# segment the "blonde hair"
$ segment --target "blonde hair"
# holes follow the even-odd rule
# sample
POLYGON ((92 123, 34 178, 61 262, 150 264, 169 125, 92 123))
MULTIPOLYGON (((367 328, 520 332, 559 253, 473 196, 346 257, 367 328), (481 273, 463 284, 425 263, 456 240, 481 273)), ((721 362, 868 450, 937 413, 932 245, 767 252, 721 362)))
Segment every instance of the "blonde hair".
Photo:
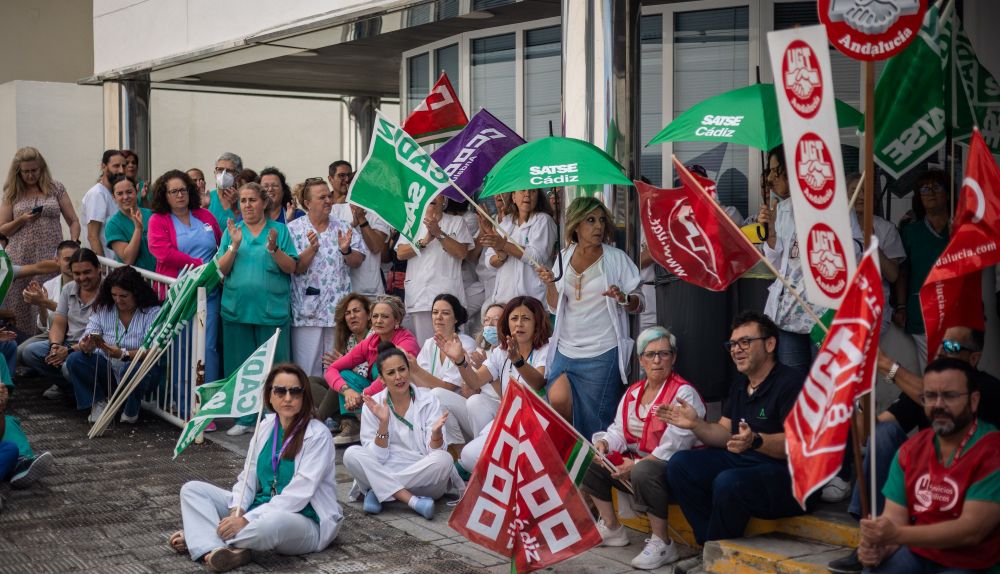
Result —
POLYGON ((25 185, 20 176, 20 163, 32 161, 37 162, 40 170, 38 185, 43 194, 50 195, 55 186, 46 162, 40 151, 33 147, 28 146, 18 149, 12 160, 3 189, 3 200, 11 206, 24 197, 27 190, 25 185))
POLYGON ((598 198, 587 196, 575 198, 567 208, 566 219, 565 239, 567 243, 576 243, 578 240, 576 236, 576 228, 582 223, 589 213, 596 209, 600 209, 607 219, 602 240, 605 243, 612 243, 614 239, 614 224, 613 217, 609 209, 598 198))

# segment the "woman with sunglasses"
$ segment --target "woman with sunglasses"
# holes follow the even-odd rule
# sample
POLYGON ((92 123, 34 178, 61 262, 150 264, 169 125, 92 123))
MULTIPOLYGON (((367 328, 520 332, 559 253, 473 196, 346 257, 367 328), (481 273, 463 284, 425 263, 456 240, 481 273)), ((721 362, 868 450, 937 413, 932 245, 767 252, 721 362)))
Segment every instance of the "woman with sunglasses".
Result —
POLYGON ((169 544, 179 553, 186 553, 212 571, 227 571, 249 563, 251 550, 276 552, 287 555, 298 555, 322 551, 336 538, 343 516, 336 494, 334 447, 329 431, 315 416, 307 375, 296 365, 286 363, 273 366, 266 379, 263 392, 269 412, 261 422, 254 449, 231 492, 201 481, 186 482, 180 492, 183 529, 170 536, 169 544))
POLYGON ((360 439, 360 428, 356 415, 361 407, 364 395, 374 395, 385 388, 381 380, 377 380, 379 372, 375 368, 365 376, 352 371, 362 364, 375 365, 381 343, 390 344, 412 355, 419 353, 419 347, 413 334, 401 326, 405 313, 404 303, 397 297, 388 295, 381 295, 374 299, 370 310, 371 324, 371 334, 355 347, 332 363, 325 372, 325 379, 329 386, 341 395, 341 410, 342 418, 341 431, 337 438, 337 444, 349 444, 360 439))
POLYGON ((344 465, 356 480, 349 496, 353 499, 364 497, 363 509, 366 514, 379 514, 385 501, 399 500, 430 521, 434 516, 434 500, 449 492, 458 493, 464 485, 445 446, 443 430, 448 415, 429 391, 412 384, 409 361, 403 351, 383 342, 375 363, 387 388, 372 396, 365 396, 361 425, 361 444, 348 448, 343 457, 344 465))
POLYGON ((557 282, 553 270, 537 268, 538 275, 546 285, 546 300, 550 309, 556 313, 554 339, 558 343, 549 347, 547 380, 550 404, 585 437, 606 428, 614 419, 614 408, 620 393, 618 385, 626 384, 629 361, 634 343, 629 334, 627 314, 640 314, 644 306, 639 269, 626 253, 610 245, 614 238, 614 225, 611 213, 603 203, 592 197, 579 197, 570 204, 566 213, 566 234, 567 248, 563 251, 561 277, 557 282))
POLYGON ((612 488, 617 489, 620 508, 627 497, 631 507, 647 515, 653 533, 643 550, 631 562, 633 567, 645 570, 654 569, 677 559, 678 555, 668 536, 667 510, 669 505, 666 467, 673 453, 693 447, 697 441, 692 431, 670 425, 657 417, 657 407, 681 400, 693 407, 701 418, 706 414, 704 404, 698 392, 674 370, 677 349, 675 336, 663 327, 655 326, 645 330, 639 335, 636 345, 640 363, 648 377, 630 386, 619 403, 614 422, 606 430, 593 434, 593 443, 599 452, 610 460, 618 469, 613 473, 598 458, 592 462, 583 479, 582 490, 590 496, 601 517, 597 527, 605 546, 625 546, 629 544, 626 529, 619 523, 612 504, 612 488), (634 495, 630 497, 623 481, 630 481, 634 495))

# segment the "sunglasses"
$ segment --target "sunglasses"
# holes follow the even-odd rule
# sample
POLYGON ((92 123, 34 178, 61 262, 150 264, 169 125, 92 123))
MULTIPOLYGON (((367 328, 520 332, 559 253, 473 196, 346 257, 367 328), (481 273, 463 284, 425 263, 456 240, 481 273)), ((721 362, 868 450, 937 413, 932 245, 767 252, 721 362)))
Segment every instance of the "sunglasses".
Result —
POLYGON ((942 341, 942 346, 945 352, 951 354, 955 354, 959 353, 963 350, 966 350, 970 352, 975 352, 975 350, 967 346, 963 345, 957 341, 946 339, 942 341))
POLYGON ((304 392, 304 387, 299 386, 297 387, 290 387, 272 386, 272 393, 279 397, 285 397, 287 393, 293 397, 297 397, 301 396, 304 392))

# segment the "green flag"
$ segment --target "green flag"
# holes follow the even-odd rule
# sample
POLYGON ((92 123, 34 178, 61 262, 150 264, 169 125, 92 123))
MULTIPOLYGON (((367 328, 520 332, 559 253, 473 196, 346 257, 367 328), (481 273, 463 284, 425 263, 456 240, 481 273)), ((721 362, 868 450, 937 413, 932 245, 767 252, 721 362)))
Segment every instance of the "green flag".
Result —
POLYGON ((161 348, 165 347, 173 337, 180 333, 197 311, 197 288, 204 287, 208 293, 215 289, 221 282, 221 277, 216 261, 213 259, 206 263, 181 275, 175 284, 171 286, 157 316, 144 337, 142 347, 146 349, 152 348, 154 344, 161 348))
POLYGON ((949 72, 947 66, 951 40, 949 32, 942 24, 938 5, 933 5, 928 9, 918 36, 904 51, 888 60, 874 92, 876 129, 873 148, 875 159, 888 173, 897 178, 942 146, 945 142, 949 115, 946 111, 946 94, 949 72))
POLYGON ((204 429, 215 418, 234 418, 256 414, 261 407, 262 391, 265 380, 272 367, 275 348, 281 331, 276 329, 275 334, 252 354, 246 360, 228 379, 204 385, 197 389, 201 400, 201 409, 185 426, 174 449, 175 459, 204 429))
POLYGON ((416 250, 417 235, 427 204, 450 183, 449 177, 417 143, 402 129, 377 112, 376 119, 368 155, 351 184, 348 195, 348 202, 373 211, 408 240, 416 250))
POLYGON ((9 257, 4 250, 0 250, 0 303, 4 300, 14 278, 14 270, 13 265, 9 257))
POLYGON ((953 56, 955 69, 954 74, 958 79, 955 90, 957 95, 954 110, 957 130, 956 139, 967 140, 971 135, 971 128, 973 123, 979 126, 981 133, 992 154, 1000 154, 1000 85, 994 77, 979 61, 974 49, 957 16, 952 16, 949 23, 954 23, 958 29, 955 31, 953 56))

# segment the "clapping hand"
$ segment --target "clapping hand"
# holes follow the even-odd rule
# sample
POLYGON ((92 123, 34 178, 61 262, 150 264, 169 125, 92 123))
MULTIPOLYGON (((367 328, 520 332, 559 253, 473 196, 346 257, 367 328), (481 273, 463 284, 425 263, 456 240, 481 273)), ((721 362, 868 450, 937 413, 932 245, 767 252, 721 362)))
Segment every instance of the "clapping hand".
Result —
POLYGON ((440 221, 441 217, 439 214, 427 213, 424 219, 424 223, 427 229, 428 233, 431 237, 438 237, 441 235, 442 231, 440 227, 440 221))
POLYGON ((738 425, 739 431, 731 437, 726 446, 727 450, 735 454, 739 454, 749 449, 753 441, 753 433, 747 423, 741 420, 738 425))
POLYGON ((348 228, 346 232, 337 231, 338 243, 338 247, 342 253, 350 249, 351 245, 351 241, 353 236, 353 228, 348 228))
POLYGON ((30 305, 37 305, 47 300, 47 294, 43 286, 36 281, 31 281, 25 289, 23 290, 22 295, 24 302, 30 305))
POLYGON ((486 360, 487 356, 486 352, 478 348, 471 353, 466 355, 468 360, 472 363, 473 367, 478 369, 483 363, 486 360))
POLYGON ((431 429, 430 428, 432 437, 439 436, 445 423, 449 416, 449 411, 443 411, 443 414, 432 424, 431 429))
POLYGON ((309 244, 307 248, 312 250, 318 252, 319 248, 319 240, 318 236, 314 230, 308 230, 306 236, 308 244, 309 244))
POLYGON ((684 399, 677 397, 674 404, 660 404, 655 411, 657 417, 664 422, 671 424, 679 428, 689 430, 695 428, 701 420, 696 410, 688 403, 684 399))
POLYGON ((267 239, 266 249, 270 252, 274 253, 277 249, 277 231, 275 228, 271 228, 268 234, 267 239))
POLYGON ((18 334, 14 331, 6 329, 0 329, 0 342, 4 342, 11 341, 15 340, 18 334))
POLYGON ((360 207, 355 205, 351 205, 350 207, 352 214, 352 227, 358 227, 367 222, 365 210, 360 207))
POLYGON ((227 219, 227 231, 229 235, 231 244, 234 246, 234 249, 238 249, 242 240, 242 227, 236 224, 233 219, 227 219))
POLYGON ((390 409, 384 399, 381 401, 376 401, 371 397, 363 394, 362 398, 365 407, 379 420, 382 425, 389 425, 390 409))
POLYGON ((438 347, 453 363, 458 364, 462 362, 465 358, 465 351, 462 345, 461 341, 458 337, 448 338, 439 333, 434 335, 434 340, 438 347))
POLYGON ((295 217, 296 205, 294 201, 287 203, 285 209, 285 221, 288 222, 292 221, 295 217))
POLYGON ((513 363, 516 363, 524 358, 521 356, 518 343, 513 335, 509 335, 506 337, 506 341, 508 356, 509 360, 513 363))

